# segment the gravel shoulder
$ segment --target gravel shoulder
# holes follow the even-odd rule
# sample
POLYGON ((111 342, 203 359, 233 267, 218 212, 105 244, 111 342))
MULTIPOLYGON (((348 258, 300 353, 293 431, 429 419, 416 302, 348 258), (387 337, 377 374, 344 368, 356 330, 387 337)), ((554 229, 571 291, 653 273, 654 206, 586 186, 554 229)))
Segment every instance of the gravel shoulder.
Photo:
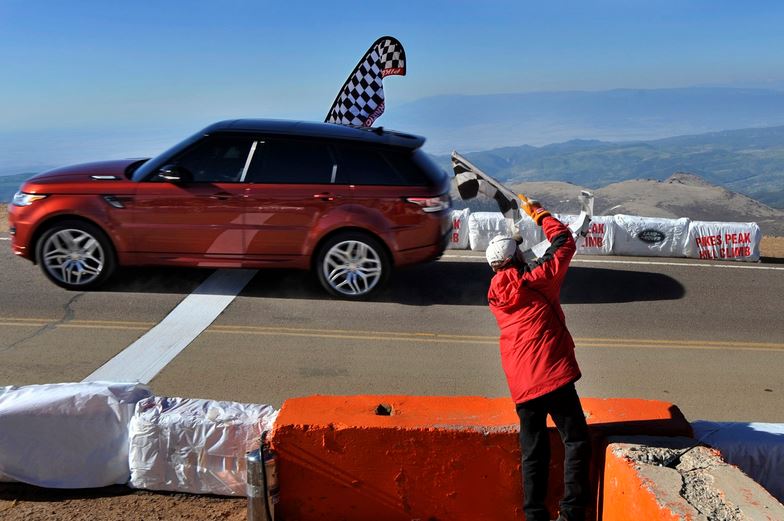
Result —
POLYGON ((784 258, 784 237, 778 237, 764 236, 761 241, 760 249, 762 257, 775 258, 781 259, 784 258))
POLYGON ((14 483, 0 483, 0 519, 7 521, 37 520, 42 521, 145 521, 160 520, 173 521, 200 520, 245 521, 247 517, 247 499, 135 491, 123 486, 84 490, 52 490, 14 483))

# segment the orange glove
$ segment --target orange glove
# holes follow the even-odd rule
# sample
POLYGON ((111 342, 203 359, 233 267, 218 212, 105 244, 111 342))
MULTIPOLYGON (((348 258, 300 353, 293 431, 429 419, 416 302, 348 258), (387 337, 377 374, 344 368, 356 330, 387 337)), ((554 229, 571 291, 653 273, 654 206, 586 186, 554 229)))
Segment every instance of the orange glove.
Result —
POLYGON ((522 209, 537 225, 541 226, 542 222, 545 217, 551 216, 550 212, 544 209, 538 201, 529 199, 522 194, 518 194, 523 203, 522 209))

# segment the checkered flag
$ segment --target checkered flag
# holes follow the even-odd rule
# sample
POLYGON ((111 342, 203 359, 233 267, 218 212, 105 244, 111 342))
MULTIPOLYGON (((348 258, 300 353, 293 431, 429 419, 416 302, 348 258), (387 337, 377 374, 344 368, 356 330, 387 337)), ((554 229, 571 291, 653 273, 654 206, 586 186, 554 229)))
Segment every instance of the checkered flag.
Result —
POLYGON ((405 58, 405 53, 401 43, 393 37, 386 36, 376 40, 348 78, 334 101, 325 121, 329 123, 366 127, 370 127, 374 122, 384 111, 384 101, 383 78, 390 75, 406 75, 405 58))
POLYGON ((491 199, 495 200, 504 216, 508 220, 512 223, 516 222, 523 216, 520 211, 519 198, 515 193, 483 172, 454 150, 452 156, 452 163, 459 194, 463 200, 472 199, 481 193, 491 199))
MULTIPOLYGON (((458 191, 462 200, 469 200, 481 194, 496 201, 508 225, 508 232, 510 236, 520 231, 520 224, 525 215, 520 206, 520 198, 512 191, 482 171, 454 150, 451 157, 458 191)), ((586 235, 593 211, 593 194, 583 190, 578 198, 581 210, 579 215, 568 227, 575 238, 586 235)), ((533 245, 523 243, 523 256, 526 262, 531 262, 544 254, 550 245, 549 241, 545 240, 533 245)))

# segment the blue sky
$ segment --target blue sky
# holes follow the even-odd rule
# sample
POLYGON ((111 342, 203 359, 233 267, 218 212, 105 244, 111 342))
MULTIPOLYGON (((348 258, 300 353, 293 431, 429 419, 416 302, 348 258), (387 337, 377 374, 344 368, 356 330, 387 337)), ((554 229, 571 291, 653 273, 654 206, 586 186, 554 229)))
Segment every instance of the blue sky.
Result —
POLYGON ((322 119, 342 82, 370 44, 378 37, 389 33, 402 41, 408 56, 408 76, 389 78, 385 83, 389 111, 395 104, 440 94, 474 94, 558 90, 598 90, 624 87, 651 88, 707 84, 784 85, 784 1, 646 1, 626 0, 526 2, 520 1, 355 1, 349 2, 259 1, 71 1, 0 0, 0 138, 22 141, 43 130, 61 137, 72 131, 123 134, 148 132, 150 144, 163 135, 183 135, 214 120, 239 116, 322 119))

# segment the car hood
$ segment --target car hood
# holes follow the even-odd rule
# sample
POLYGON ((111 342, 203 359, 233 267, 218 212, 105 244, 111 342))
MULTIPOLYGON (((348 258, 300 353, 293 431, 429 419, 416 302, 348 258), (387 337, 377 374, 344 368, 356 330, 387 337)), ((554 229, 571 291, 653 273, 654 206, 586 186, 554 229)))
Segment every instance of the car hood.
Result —
POLYGON ((128 159, 86 163, 58 168, 41 173, 34 176, 27 181, 28 183, 39 184, 94 181, 113 181, 108 177, 114 177, 114 180, 127 180, 125 173, 126 168, 141 159, 136 159, 128 159), (103 177, 108 179, 99 179, 103 177))

